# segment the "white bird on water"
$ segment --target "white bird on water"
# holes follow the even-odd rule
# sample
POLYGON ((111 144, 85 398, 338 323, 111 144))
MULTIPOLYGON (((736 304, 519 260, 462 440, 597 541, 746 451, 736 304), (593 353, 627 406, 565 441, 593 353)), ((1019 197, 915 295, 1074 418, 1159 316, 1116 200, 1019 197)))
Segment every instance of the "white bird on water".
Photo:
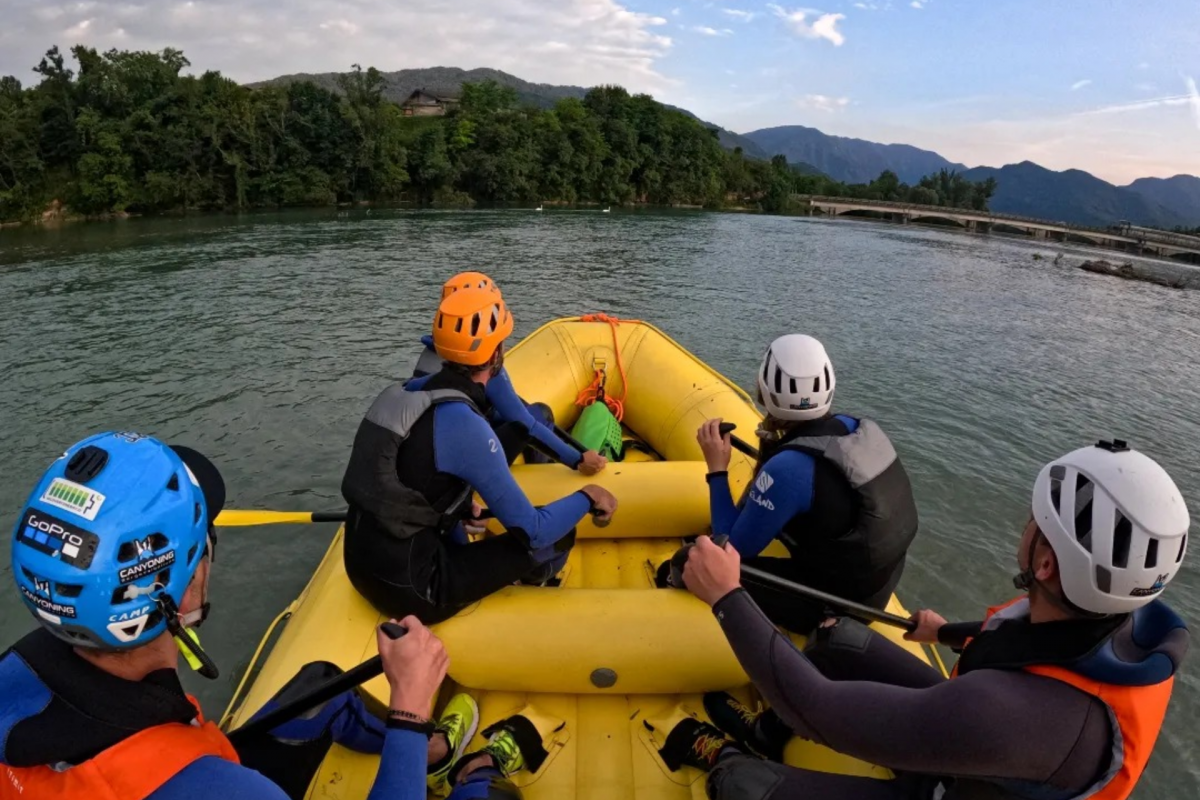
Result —
POLYGON ((602 213, 610 213, 610 207, 608 207, 606 206, 603 210, 602 208, 602 213))
POLYGON ((539 212, 543 211, 543 207, 541 203, 536 207, 535 211, 539 212))

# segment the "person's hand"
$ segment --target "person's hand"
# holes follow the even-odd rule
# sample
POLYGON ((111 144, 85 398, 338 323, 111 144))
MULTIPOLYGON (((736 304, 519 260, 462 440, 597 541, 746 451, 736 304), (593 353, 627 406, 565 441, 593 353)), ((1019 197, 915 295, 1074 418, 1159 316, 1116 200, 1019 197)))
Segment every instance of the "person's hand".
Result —
POLYGON ((684 583, 691 592, 710 606, 740 586, 740 556, 736 549, 727 541, 723 547, 718 547, 709 536, 700 536, 688 553, 688 558, 683 570, 684 583))
POLYGON ((384 672, 391 688, 391 699, 388 709, 404 711, 424 719, 429 717, 434 699, 447 672, 449 659, 441 641, 414 616, 408 616, 397 623, 407 629, 407 633, 398 639, 391 639, 381 629, 377 629, 377 644, 383 663, 384 672))
POLYGON ((700 446, 710 473, 726 471, 729 465, 731 456, 731 443, 730 434, 721 435, 719 428, 722 422, 722 418, 714 418, 707 421, 700 426, 697 433, 697 440, 700 446))
POLYGON ((913 631, 904 633, 904 639, 915 642, 933 644, 938 643, 938 632, 947 622, 940 614, 928 609, 921 609, 910 617, 918 625, 913 631))
POLYGON ((470 517, 463 522, 464 530, 471 535, 479 535, 483 533, 487 530, 485 522, 478 519, 484 508, 478 503, 473 501, 471 505, 471 510, 470 517))
POLYGON ((580 489, 590 498, 593 510, 600 510, 600 514, 593 517, 593 521, 602 525, 610 521, 617 507, 617 498, 610 492, 601 486, 590 484, 580 489))
POLYGON ((578 464, 577 469, 579 473, 585 476, 594 476, 603 470, 607 464, 607 459, 595 450, 588 450, 582 454, 582 458, 578 464))

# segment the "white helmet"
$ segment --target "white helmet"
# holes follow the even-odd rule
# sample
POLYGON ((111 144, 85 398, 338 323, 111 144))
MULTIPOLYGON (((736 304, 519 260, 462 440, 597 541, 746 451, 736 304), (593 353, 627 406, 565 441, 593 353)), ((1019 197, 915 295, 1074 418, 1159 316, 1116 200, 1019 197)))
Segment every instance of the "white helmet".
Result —
POLYGON ((835 386, 835 377, 833 367, 823 346, 817 339, 807 335, 793 334, 780 337, 770 345, 764 357, 758 376, 759 399, 769 415, 777 419, 795 421, 819 419, 829 413, 835 386))
POLYGON ((1085 611, 1101 614, 1128 613, 1153 601, 1179 570, 1185 553, 1190 517, 1183 497, 1165 470, 1150 458, 1118 440, 1076 450, 1044 466, 1035 483, 1032 501, 1033 518, 1057 557, 1062 588, 1067 600, 1085 611))

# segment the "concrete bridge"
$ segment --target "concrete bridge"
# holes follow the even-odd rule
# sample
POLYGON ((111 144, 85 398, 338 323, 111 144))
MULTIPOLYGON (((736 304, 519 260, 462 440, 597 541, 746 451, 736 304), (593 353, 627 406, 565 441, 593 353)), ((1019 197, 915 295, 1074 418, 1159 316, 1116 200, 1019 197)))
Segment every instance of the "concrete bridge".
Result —
POLYGON ((1038 240, 1079 243, 1111 248, 1135 254, 1145 254, 1200 264, 1200 237, 1114 224, 1113 228, 1099 228, 1000 213, 895 202, 806 195, 795 195, 794 199, 810 211, 835 216, 854 214, 869 214, 902 224, 917 223, 952 224, 973 232, 1023 234, 1038 240))

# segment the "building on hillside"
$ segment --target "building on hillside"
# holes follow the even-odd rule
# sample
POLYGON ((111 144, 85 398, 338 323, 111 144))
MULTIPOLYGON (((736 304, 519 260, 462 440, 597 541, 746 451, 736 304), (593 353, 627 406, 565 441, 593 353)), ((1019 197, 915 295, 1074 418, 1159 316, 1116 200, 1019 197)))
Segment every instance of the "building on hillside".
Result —
POLYGON ((442 93, 436 95, 423 89, 417 89, 412 92, 407 99, 400 104, 405 116, 442 116, 459 101, 457 97, 442 93))

